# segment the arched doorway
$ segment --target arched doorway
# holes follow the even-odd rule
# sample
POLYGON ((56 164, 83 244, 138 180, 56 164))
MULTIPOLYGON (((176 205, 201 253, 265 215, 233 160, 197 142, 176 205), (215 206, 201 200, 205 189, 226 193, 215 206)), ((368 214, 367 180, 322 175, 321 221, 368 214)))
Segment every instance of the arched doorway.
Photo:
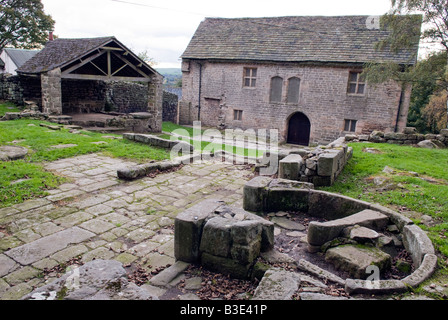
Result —
POLYGON ((290 117, 288 127, 287 143, 307 146, 309 145, 310 135, 311 124, 307 116, 301 112, 297 112, 290 117))

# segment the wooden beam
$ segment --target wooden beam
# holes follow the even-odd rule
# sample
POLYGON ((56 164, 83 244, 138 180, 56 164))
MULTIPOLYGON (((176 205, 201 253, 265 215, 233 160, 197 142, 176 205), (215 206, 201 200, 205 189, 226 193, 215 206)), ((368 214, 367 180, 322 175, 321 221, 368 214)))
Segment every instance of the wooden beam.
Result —
POLYGON ((111 51, 107 51, 107 75, 110 76, 111 76, 111 51))
POLYGON ((101 47, 101 49, 115 51, 124 51, 124 49, 120 48, 112 47, 105 46, 101 47))
POLYGON ((82 60, 82 62, 63 71, 62 74, 68 74, 73 71, 79 68, 107 52, 105 51, 101 51, 97 53, 84 60, 82 60))
POLYGON ((141 77, 127 77, 107 76, 97 75, 77 74, 65 74, 61 75, 62 80, 63 79, 70 79, 89 80, 93 80, 114 81, 122 81, 141 82, 149 82, 153 81, 149 78, 141 77))
POLYGON ((105 71, 104 71, 99 67, 92 61, 89 62, 95 67, 102 73, 105 75, 107 75, 105 71))
POLYGON ((141 70, 139 69, 130 62, 130 61, 123 57, 119 55, 114 52, 111 53, 113 54, 122 60, 126 63, 133 69, 140 74, 145 77, 149 77, 151 76, 145 73, 141 70))
POLYGON ((125 64, 114 72, 112 73, 112 77, 113 76, 121 70, 127 66, 126 62, 125 64))

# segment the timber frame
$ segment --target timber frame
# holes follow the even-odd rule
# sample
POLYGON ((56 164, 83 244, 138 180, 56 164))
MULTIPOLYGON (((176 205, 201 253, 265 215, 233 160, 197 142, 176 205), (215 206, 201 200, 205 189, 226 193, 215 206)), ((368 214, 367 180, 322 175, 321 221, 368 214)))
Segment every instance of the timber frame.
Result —
POLYGON ((49 41, 43 49, 16 71, 21 75, 29 77, 41 77, 41 106, 44 113, 57 115, 63 113, 61 82, 67 79, 103 81, 120 81, 146 83, 148 90, 148 99, 146 112, 150 114, 149 118, 151 123, 148 127, 154 132, 161 132, 162 112, 162 99, 163 91, 162 86, 163 76, 155 70, 120 42, 114 37, 64 39, 60 38, 49 41))
POLYGON ((104 45, 88 52, 83 56, 62 66, 61 67, 61 79, 99 80, 108 81, 112 80, 119 81, 128 81, 151 82, 154 76, 157 72, 132 53, 132 52, 116 40, 112 40, 104 45))

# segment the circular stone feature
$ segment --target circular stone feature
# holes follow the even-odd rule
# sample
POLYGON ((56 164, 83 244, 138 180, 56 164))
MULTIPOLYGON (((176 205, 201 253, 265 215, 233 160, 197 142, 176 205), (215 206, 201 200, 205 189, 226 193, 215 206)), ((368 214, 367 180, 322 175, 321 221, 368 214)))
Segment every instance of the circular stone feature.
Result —
POLYGON ((24 147, 16 146, 0 146, 0 160, 5 161, 11 160, 15 160, 23 158, 28 154, 28 149, 24 147))

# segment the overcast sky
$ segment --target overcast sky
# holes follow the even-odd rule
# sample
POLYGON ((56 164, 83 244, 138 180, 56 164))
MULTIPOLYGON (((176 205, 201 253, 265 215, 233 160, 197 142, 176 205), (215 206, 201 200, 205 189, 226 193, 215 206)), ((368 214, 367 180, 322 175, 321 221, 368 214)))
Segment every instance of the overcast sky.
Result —
POLYGON ((180 67, 180 57, 185 49, 199 24, 206 17, 222 17, 226 18, 319 15, 382 15, 390 9, 390 0, 227 0, 223 1, 199 0, 166 0, 162 1, 152 0, 42 0, 45 12, 51 15, 56 22, 54 33, 61 38, 82 38, 91 37, 114 36, 137 54, 146 51, 157 63, 156 68, 171 67, 180 67))

